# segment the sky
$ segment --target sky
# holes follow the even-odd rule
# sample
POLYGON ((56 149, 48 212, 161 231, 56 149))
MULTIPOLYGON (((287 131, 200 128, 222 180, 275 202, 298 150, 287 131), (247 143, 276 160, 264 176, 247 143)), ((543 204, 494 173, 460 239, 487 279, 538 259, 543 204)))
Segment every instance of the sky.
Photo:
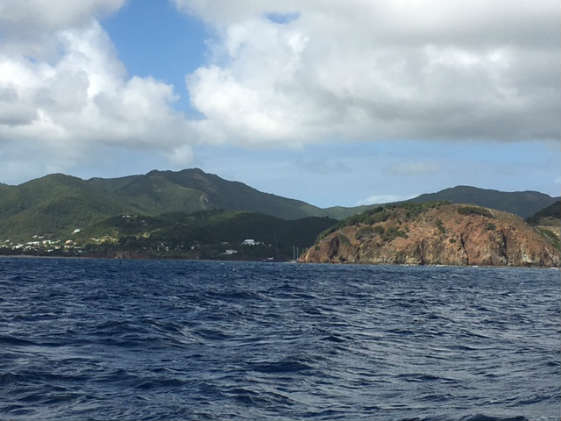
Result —
POLYGON ((81 177, 113 177, 145 173, 153 169, 179 169, 197 167, 230 180, 242 181, 263 191, 300 199, 321 207, 395 201, 457 185, 470 185, 507 191, 534 190, 558 196, 561 188, 561 11, 557 0, 512 1, 502 0, 386 0, 297 0, 159 0, 0 0, 0 183, 18 184, 56 171, 81 177))

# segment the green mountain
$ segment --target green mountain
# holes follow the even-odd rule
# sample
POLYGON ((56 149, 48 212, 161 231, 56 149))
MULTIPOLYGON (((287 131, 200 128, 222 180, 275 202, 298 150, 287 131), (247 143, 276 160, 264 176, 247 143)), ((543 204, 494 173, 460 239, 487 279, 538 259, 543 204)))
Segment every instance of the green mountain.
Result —
MULTIPOLYGON (((512 192, 506 192, 488 189, 484 189, 468 186, 457 186, 452 188, 448 188, 435 193, 424 194, 408 200, 394 203, 392 204, 407 203, 424 203, 437 201, 446 201, 452 203, 460 203, 477 205, 513 213, 526 218, 538 211, 560 199, 559 197, 552 197, 546 194, 534 191, 512 192)), ((343 207, 337 206, 324 209, 325 215, 337 219, 341 220, 366 211, 370 209, 377 208, 381 204, 374 204, 365 206, 349 207, 343 207)), ((381 205, 387 205, 393 203, 385 203, 381 205)))
POLYGON ((232 211, 212 210, 192 213, 175 213, 163 214, 157 217, 151 217, 138 215, 132 216, 124 215, 107 218, 82 230, 73 237, 77 241, 86 240, 92 237, 112 237, 116 239, 131 236, 139 238, 150 238, 157 241, 180 242, 184 241, 199 242, 240 242, 247 238, 251 238, 270 243, 277 242, 293 244, 302 247, 312 243, 320 231, 336 223, 336 220, 324 217, 309 217, 296 220, 286 220, 267 215, 241 211, 232 211))
POLYGON ((349 217, 363 212, 374 207, 376 207, 379 205, 360 205, 362 206, 351 207, 335 206, 326 208, 321 210, 322 211, 322 215, 327 216, 334 219, 342 220, 349 217))
POLYGON ((223 209, 261 213, 285 219, 296 219, 311 216, 325 216, 325 211, 304 202, 261 192, 242 183, 229 181, 197 169, 190 169, 177 172, 167 171, 152 171, 147 174, 110 179, 95 178, 87 180, 60 174, 49 175, 17 186, 3 186, 0 190, 0 238, 27 239, 33 235, 46 234, 56 235, 67 234, 78 228, 83 228, 112 216, 129 214, 151 216, 174 212, 191 213, 204 210, 223 209))
POLYGON ((553 225, 557 224, 558 225, 561 221, 561 201, 558 200, 552 204, 540 210, 533 215, 531 217, 527 218, 527 222, 533 225, 539 224, 546 225, 553 224, 553 225))
MULTIPOLYGON (((14 241, 28 240, 34 235, 61 238, 70 234, 76 229, 83 229, 111 217, 123 215, 142 215, 148 217, 158 217, 163 214, 178 213, 187 214, 202 211, 219 209, 257 213, 292 220, 314 216, 343 219, 379 205, 351 207, 333 207, 322 209, 301 201, 262 192, 239 182, 228 181, 216 175, 206 173, 199 169, 188 169, 180 171, 152 171, 147 174, 108 179, 94 178, 87 180, 60 174, 49 175, 15 186, 0 184, 0 240, 10 239, 14 241)), ((422 195, 409 201, 420 202, 444 200, 457 203, 470 203, 511 212, 526 217, 553 203, 556 199, 538 192, 503 192, 464 186, 459 186, 436 193, 422 195)))
POLYGON ((262 213, 286 219, 296 219, 308 216, 317 216, 322 210, 304 202, 261 192, 242 183, 224 180, 216 175, 206 173, 199 169, 187 169, 178 172, 168 171, 152 171, 145 175, 127 177, 115 179, 92 179, 86 182, 109 194, 118 196, 124 205, 134 212, 149 215, 155 215, 167 212, 193 212, 201 210, 218 209, 239 210, 262 213))
POLYGON ((191 214, 175 213, 164 214, 157 217, 122 215, 108 218, 90 226, 72 236, 73 242, 86 250, 88 255, 100 255, 106 257, 112 257, 123 254, 131 257, 178 257, 215 259, 220 258, 253 259, 273 258, 277 260, 291 259, 294 248, 304 249, 312 244, 319 233, 338 221, 323 217, 309 217, 296 220, 286 220, 267 215, 240 211, 229 211, 211 210, 196 212, 191 214), (255 244, 243 245, 241 244, 248 239, 254 240, 255 244), (225 250, 230 250, 232 254, 227 254, 225 250))
POLYGON ((447 201, 453 203, 459 203, 472 204, 513 213, 525 218, 550 205, 560 199, 535 191, 505 192, 468 186, 455 186, 457 187, 445 189, 436 193, 428 194, 424 194, 409 200, 407 202, 420 203, 438 201, 447 201))

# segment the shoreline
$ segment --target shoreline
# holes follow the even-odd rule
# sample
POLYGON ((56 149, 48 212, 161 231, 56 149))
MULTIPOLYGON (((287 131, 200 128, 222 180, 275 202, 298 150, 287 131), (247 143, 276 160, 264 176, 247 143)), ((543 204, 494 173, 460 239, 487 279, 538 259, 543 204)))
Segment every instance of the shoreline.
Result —
POLYGON ((193 259, 173 257, 108 257, 86 256, 57 256, 35 255, 8 255, 0 254, 0 259, 4 258, 23 259, 86 259, 90 260, 129 261, 145 261, 149 260, 158 261, 165 261, 208 262, 233 263, 231 262, 272 263, 295 264, 304 265, 321 265, 344 266, 350 266, 354 265, 368 267, 384 266, 430 268, 442 267, 451 268, 476 268, 487 269, 491 268, 514 269, 533 269, 556 270, 561 270, 561 266, 538 266, 530 265, 520 266, 498 265, 460 265, 428 264, 424 265, 416 264, 374 263, 334 263, 304 262, 285 260, 268 261, 266 260, 245 260, 200 259, 193 259))

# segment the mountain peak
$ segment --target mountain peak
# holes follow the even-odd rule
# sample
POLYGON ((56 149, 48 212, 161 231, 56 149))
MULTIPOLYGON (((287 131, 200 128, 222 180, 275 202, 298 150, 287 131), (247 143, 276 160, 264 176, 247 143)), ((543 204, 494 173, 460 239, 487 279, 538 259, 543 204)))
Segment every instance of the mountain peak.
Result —
POLYGON ((198 168, 188 168, 184 169, 175 171, 171 170, 162 170, 154 169, 145 174, 147 176, 163 174, 187 174, 192 175, 190 174, 195 174, 208 175, 202 169, 198 168))

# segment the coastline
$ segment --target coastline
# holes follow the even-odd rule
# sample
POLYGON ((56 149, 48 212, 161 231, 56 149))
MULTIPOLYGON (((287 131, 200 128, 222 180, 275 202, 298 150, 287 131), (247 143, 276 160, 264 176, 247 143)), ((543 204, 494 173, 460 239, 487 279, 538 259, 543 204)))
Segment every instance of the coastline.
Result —
POLYGON ((271 261, 267 260, 231 259, 197 259, 173 257, 156 257, 152 256, 148 257, 112 257, 86 256, 59 256, 37 255, 8 255, 0 254, 0 259, 6 258, 10 259, 66 259, 70 260, 77 259, 119 261, 136 261, 140 260, 153 261, 171 261, 204 262, 231 263, 239 262, 258 263, 276 263, 310 265, 343 266, 362 266, 366 267, 370 266, 375 267, 383 266, 398 267, 439 268, 437 267, 450 268, 474 268, 488 269, 492 268, 503 269, 532 269, 561 270, 561 266, 548 266, 526 265, 519 266, 509 265, 458 265, 436 264, 407 264, 385 263, 356 263, 352 262, 346 263, 339 262, 335 263, 315 262, 308 262, 285 260, 275 260, 271 261))

